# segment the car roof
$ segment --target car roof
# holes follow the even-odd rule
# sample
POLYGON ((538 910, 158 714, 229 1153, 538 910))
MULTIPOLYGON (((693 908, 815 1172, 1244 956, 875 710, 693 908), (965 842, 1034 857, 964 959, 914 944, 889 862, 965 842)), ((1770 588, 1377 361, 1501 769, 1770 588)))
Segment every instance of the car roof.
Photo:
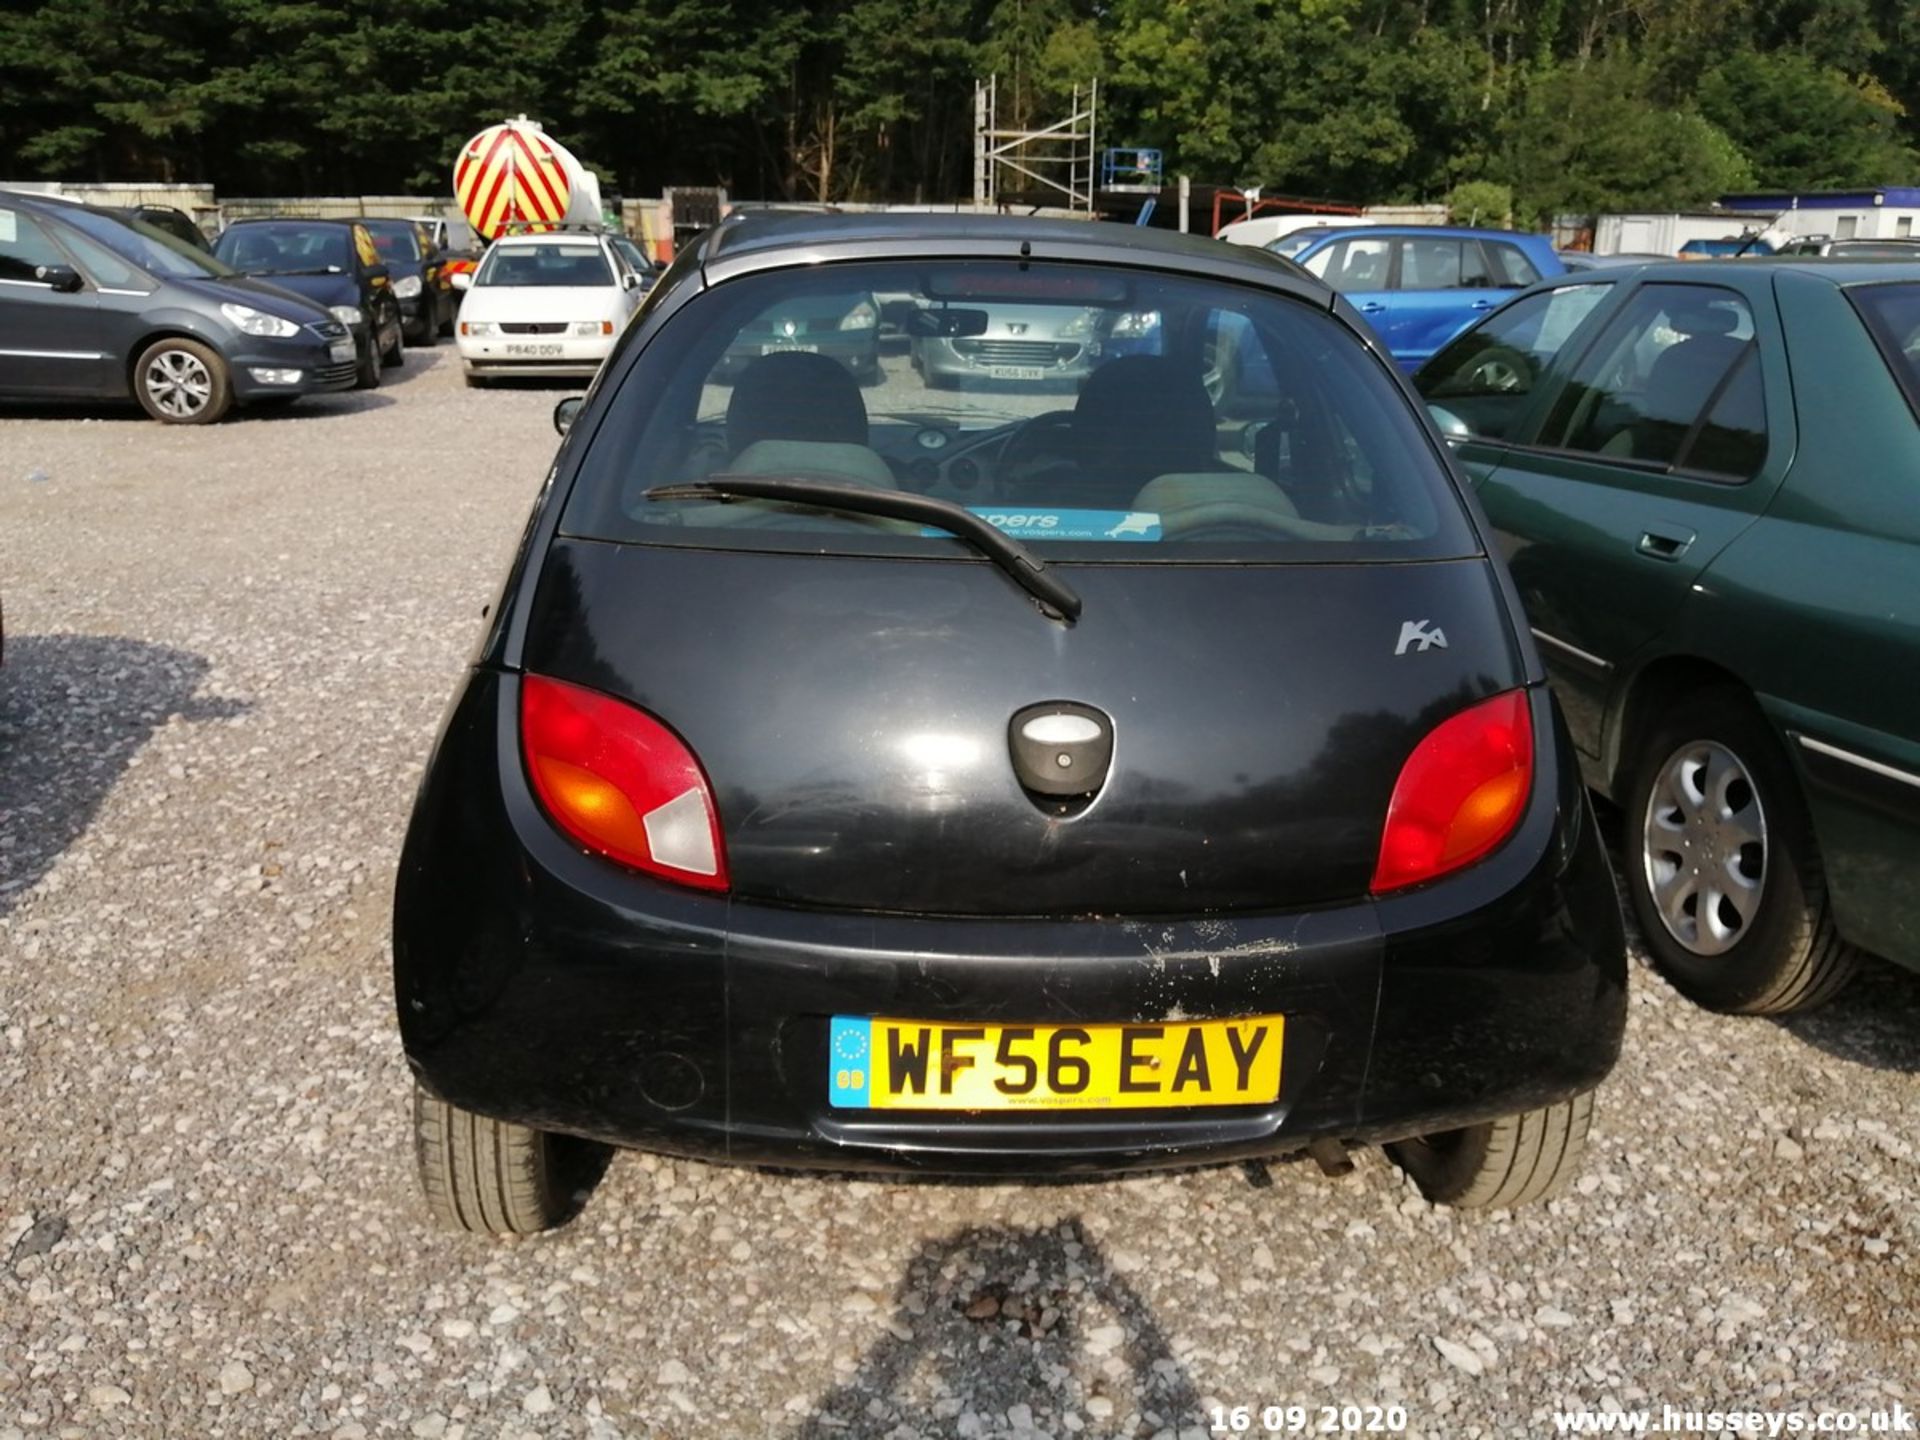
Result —
POLYGON ((498 237, 490 243, 495 247, 532 245, 601 240, 609 238, 606 232, 597 230, 564 230, 554 231, 505 234, 498 237))
POLYGON ((1920 282, 1920 259, 1913 261, 1887 259, 1867 260, 1799 255, 1758 255, 1745 258, 1720 258, 1690 261, 1671 259, 1647 262, 1636 267, 1606 267, 1576 271, 1537 282, 1528 292, 1630 279, 1635 282, 1674 282, 1709 283, 1731 277, 1794 272, 1810 275, 1842 287, 1861 283, 1920 282), (1631 268, 1630 277, 1620 273, 1631 268))
POLYGON ((240 226, 271 223, 278 224, 356 225, 366 223, 362 217, 324 217, 287 214, 279 215, 241 217, 228 222, 226 229, 230 230, 240 226))
POLYGON ((1317 227, 1310 232, 1316 242, 1332 237, 1351 234, 1375 239, 1401 236, 1499 239, 1504 240, 1526 239, 1550 241, 1550 237, 1534 232, 1526 232, 1488 227, 1439 226, 1412 224, 1375 224, 1362 226, 1352 225, 1317 227))
POLYGON ((1257 247, 1237 246, 1209 237, 1108 222, 964 213, 920 212, 878 212, 856 215, 780 212, 732 216, 697 239, 702 268, 757 259, 777 264, 782 252, 801 252, 820 246, 848 258, 926 258, 945 253, 957 259, 994 253, 1004 244, 1009 256, 1066 259, 1175 270, 1216 278, 1249 281, 1281 290, 1309 293, 1323 305, 1332 302, 1331 287, 1293 263, 1257 247))

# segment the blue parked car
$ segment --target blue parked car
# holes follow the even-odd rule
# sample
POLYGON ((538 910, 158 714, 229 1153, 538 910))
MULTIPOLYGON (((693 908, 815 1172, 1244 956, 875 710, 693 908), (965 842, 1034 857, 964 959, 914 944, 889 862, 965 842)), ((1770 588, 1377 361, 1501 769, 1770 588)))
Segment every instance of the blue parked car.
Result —
POLYGON ((1566 271, 1549 237, 1502 230, 1447 227, 1370 225, 1362 227, 1315 230, 1303 245, 1298 235, 1284 237, 1268 248, 1281 251, 1342 293, 1368 321, 1403 369, 1415 370, 1471 322, 1502 304, 1511 292, 1566 271))

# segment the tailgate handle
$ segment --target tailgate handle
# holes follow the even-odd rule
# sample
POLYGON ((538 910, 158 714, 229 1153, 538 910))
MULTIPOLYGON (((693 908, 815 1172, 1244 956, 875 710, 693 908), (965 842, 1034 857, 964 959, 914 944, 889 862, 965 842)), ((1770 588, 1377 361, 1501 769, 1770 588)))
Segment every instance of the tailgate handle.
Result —
POLYGON ((1640 554, 1659 560, 1674 561, 1682 557, 1696 537, 1695 532, 1678 527, 1657 525, 1651 525, 1646 528, 1639 540, 1637 549, 1640 554))

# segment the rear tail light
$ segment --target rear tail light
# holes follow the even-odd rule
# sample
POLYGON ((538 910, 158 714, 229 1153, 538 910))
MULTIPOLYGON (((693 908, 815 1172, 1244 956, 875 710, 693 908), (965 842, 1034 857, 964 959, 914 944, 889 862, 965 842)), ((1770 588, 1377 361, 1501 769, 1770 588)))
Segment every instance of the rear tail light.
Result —
POLYGON ((678 737, 646 713, 597 692, 541 676, 527 675, 522 679, 521 722, 523 752, 535 790, 548 813, 563 830, 586 847, 616 861, 675 882, 721 892, 729 888, 723 843, 711 790, 695 756, 678 737))
POLYGON ((1532 782, 1533 746, 1528 695, 1518 689, 1497 695, 1445 720, 1418 744, 1403 766, 1392 795, 1371 889, 1377 894, 1419 884, 1471 864, 1491 852, 1511 833, 1525 808, 1532 782))

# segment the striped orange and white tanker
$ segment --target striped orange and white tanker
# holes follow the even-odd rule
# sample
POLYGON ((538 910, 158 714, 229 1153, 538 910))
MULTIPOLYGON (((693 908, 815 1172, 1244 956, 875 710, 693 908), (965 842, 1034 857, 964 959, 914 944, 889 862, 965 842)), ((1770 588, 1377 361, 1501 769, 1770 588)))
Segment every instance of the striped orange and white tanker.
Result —
POLYGON ((600 225, 603 221, 599 183, 566 148, 545 134, 541 125, 523 115, 486 128, 461 147, 454 171, 454 192, 461 209, 478 238, 488 243, 508 231, 545 230, 561 225, 600 225))

